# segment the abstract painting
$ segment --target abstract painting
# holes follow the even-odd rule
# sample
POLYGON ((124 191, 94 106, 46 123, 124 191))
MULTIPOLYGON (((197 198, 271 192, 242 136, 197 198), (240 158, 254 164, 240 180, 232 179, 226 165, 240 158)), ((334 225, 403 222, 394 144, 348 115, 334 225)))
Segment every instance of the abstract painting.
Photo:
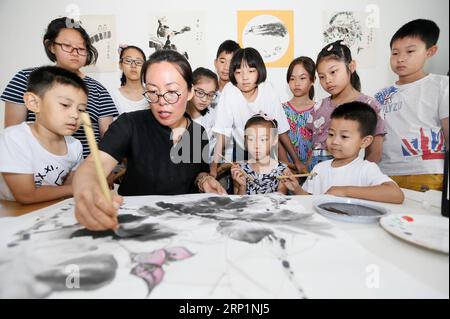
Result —
POLYGON ((232 196, 220 197, 203 194, 199 195, 127 197, 119 211, 120 229, 97 232, 89 231, 77 223, 74 217, 74 202, 70 199, 37 212, 20 217, 0 219, 0 298, 242 298, 359 298, 425 296, 439 295, 388 263, 373 256, 321 216, 305 208, 302 203, 302 197, 288 197, 278 194, 259 196, 232 196), (364 277, 367 265, 375 263, 383 269, 383 285, 378 289, 369 289, 364 277))
POLYGON ((193 69, 203 65, 205 60, 204 20, 204 13, 198 12, 189 12, 189 14, 183 13, 162 13, 150 18, 149 27, 150 31, 149 40, 149 47, 152 54, 155 50, 165 49, 170 49, 178 51, 188 59, 193 69))
POLYGON ((85 15, 80 17, 82 27, 86 30, 90 37, 92 43, 98 52, 98 59, 96 64, 85 67, 84 71, 88 73, 117 72, 118 64, 116 33, 116 23, 115 16, 111 15, 85 15))
POLYGON ((352 52, 352 56, 357 62, 357 66, 365 68, 370 68, 376 66, 376 25, 373 19, 373 13, 369 12, 352 12, 348 11, 336 12, 325 11, 323 14, 323 40, 324 46, 335 41, 340 40, 350 48, 352 52))
POLYGON ((273 11, 237 11, 238 33, 238 41, 242 47, 252 47, 258 50, 262 56, 267 67, 287 67, 294 57, 294 39, 293 16, 293 11, 273 11))

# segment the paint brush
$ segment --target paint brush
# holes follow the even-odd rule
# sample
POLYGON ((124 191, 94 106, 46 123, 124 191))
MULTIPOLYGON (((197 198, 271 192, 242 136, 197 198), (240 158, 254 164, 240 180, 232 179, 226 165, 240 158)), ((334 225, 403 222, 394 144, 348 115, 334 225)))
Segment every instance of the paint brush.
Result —
MULTIPOLYGON (((246 176, 247 179, 253 182, 255 182, 255 179, 251 176, 249 175, 241 169, 242 173, 246 176)), ((223 155, 219 154, 219 155, 223 160, 224 162, 229 164, 233 165, 236 164, 232 162, 227 160, 223 155)))
POLYGON ((311 179, 317 175, 316 171, 315 173, 298 174, 290 175, 285 175, 279 176, 276 178, 280 180, 283 179, 288 179, 292 177, 299 178, 303 177, 307 177, 311 178, 311 179))
POLYGON ((110 191, 108 185, 107 180, 100 161, 98 148, 97 145, 91 123, 89 116, 87 112, 82 112, 80 114, 83 126, 88 142, 91 154, 92 154, 94 159, 96 172, 102 191, 106 199, 112 204, 112 199, 110 191))

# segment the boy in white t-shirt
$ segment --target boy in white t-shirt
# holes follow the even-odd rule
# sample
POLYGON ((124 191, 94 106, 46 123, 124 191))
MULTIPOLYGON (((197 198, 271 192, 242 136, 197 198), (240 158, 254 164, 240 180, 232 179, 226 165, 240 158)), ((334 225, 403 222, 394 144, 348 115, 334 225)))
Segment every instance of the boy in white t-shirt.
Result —
POLYGON ((6 128, 0 135, 0 199, 15 201, 25 204, 47 201, 73 195, 71 183, 74 169, 78 166, 82 159, 82 147, 81 142, 71 136, 80 126, 80 112, 86 112, 88 91, 82 79, 73 72, 54 66, 46 66, 37 69, 30 74, 28 82, 28 87, 24 97, 25 104, 28 109, 36 114, 36 121, 32 123, 24 123, 6 128))
POLYGON ((322 162, 316 165, 311 173, 317 175, 307 179, 302 188, 294 178, 282 180, 288 189, 297 195, 314 194, 312 195, 327 194, 344 197, 349 197, 367 200, 394 203, 402 203, 404 199, 404 194, 395 182, 381 172, 377 165, 359 157, 360 150, 366 148, 372 143, 377 122, 377 114, 368 104, 360 102, 350 102, 337 107, 332 113, 330 126, 326 143, 328 151, 333 155, 334 159, 322 162))
POLYGON ((434 22, 429 20, 418 19, 410 22, 401 27, 393 36, 390 44, 391 48, 391 68, 398 76, 398 80, 395 84, 380 91, 375 96, 382 106, 382 114, 384 115, 387 133, 385 139, 380 167, 384 173, 388 175, 402 187, 419 191, 426 191, 430 189, 442 190, 444 166, 444 154, 448 147, 449 132, 448 128, 449 106, 449 81, 448 76, 427 74, 424 69, 425 62, 436 53, 440 29, 434 22))

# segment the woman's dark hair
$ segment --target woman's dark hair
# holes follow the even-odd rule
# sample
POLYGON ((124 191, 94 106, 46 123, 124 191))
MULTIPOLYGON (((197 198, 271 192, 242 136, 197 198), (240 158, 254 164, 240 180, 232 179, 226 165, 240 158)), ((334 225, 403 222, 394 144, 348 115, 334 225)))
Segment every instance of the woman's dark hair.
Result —
POLYGON ((87 56, 86 65, 95 64, 98 58, 98 53, 97 49, 93 46, 90 38, 86 31, 81 27, 80 22, 74 20, 66 17, 64 17, 55 19, 49 23, 45 34, 43 38, 43 42, 46 54, 51 61, 54 62, 56 61, 56 57, 51 51, 51 47, 62 29, 73 29, 79 32, 84 41, 87 51, 87 56))
MULTIPOLYGON (((286 79, 289 84, 294 68, 298 65, 302 65, 303 67, 307 72, 309 76, 311 82, 315 82, 315 77, 316 67, 315 62, 310 58, 305 56, 301 56, 293 60, 290 64, 287 71, 287 75, 286 79)), ((313 99, 315 94, 314 85, 310 87, 309 94, 309 99, 313 99)))
POLYGON ((199 83, 202 78, 207 78, 212 80, 215 84, 217 89, 219 85, 218 82, 218 78, 216 74, 217 73, 215 73, 209 69, 203 67, 199 67, 193 71, 193 83, 194 85, 198 83, 199 83))
MULTIPOLYGON (((350 72, 349 65, 353 60, 352 58, 350 49, 342 43, 342 40, 339 40, 326 46, 322 49, 318 55, 316 63, 316 67, 325 59, 333 59, 344 62, 346 64, 348 72, 350 72)), ((361 84, 359 76, 355 70, 351 75, 350 81, 354 89, 361 92, 361 84)))
POLYGON ((256 83, 257 85, 265 81, 267 77, 267 71, 262 57, 258 51, 253 48, 250 47, 246 48, 242 48, 237 50, 234 54, 232 59, 230 63, 229 73, 229 77, 232 84, 236 86, 237 82, 234 74, 237 69, 241 68, 241 63, 245 61, 247 65, 252 68, 256 68, 258 72, 258 78, 256 83))
MULTIPOLYGON (((130 45, 124 48, 120 51, 119 60, 121 63, 124 53, 129 49, 134 49, 138 51, 142 56, 145 63, 146 57, 146 56, 142 49, 139 48, 139 47, 131 45, 130 45)), ((120 80, 121 82, 121 86, 124 86, 126 83, 126 77, 124 73, 122 71, 122 75, 120 80)))
POLYGON ((174 65, 178 70, 186 82, 189 92, 192 88, 193 84, 193 78, 192 69, 188 61, 183 55, 176 51, 172 50, 162 49, 154 52, 144 64, 141 71, 141 81, 145 86, 146 80, 146 73, 148 68, 153 64, 161 62, 168 62, 174 65))

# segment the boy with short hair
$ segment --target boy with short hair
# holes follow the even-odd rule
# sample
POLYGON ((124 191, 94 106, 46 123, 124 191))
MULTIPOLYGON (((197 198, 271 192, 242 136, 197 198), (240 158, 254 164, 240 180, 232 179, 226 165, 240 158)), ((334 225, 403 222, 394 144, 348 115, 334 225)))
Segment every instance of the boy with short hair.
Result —
POLYGON ((398 76, 398 80, 395 84, 380 91, 375 96, 383 108, 382 112, 385 118, 387 132, 383 147, 383 153, 380 167, 383 172, 388 175, 402 187, 419 191, 426 191, 430 189, 441 190, 443 180, 445 148, 448 150, 449 83, 448 76, 427 74, 423 68, 428 59, 435 55, 440 31, 438 26, 431 20, 418 19, 403 25, 393 36, 390 44, 391 50, 391 68, 398 76))
POLYGON ((327 194, 344 197, 349 197, 367 200, 402 204, 405 196, 396 183, 382 173, 376 164, 363 159, 359 157, 360 150, 368 147, 373 142, 377 118, 376 112, 367 104, 360 102, 350 102, 337 107, 332 113, 330 126, 326 143, 328 151, 333 155, 334 159, 322 162, 315 166, 311 173, 317 175, 307 179, 302 188, 294 178, 282 180, 288 189, 297 195, 314 194, 312 195, 327 194))
POLYGON ((214 61, 215 68, 219 78, 219 90, 221 93, 224 87, 230 80, 229 75, 229 71, 230 63, 234 53, 240 48, 239 44, 232 40, 227 40, 223 42, 219 46, 216 57, 214 61))
POLYGON ((26 204, 52 200, 73 195, 71 183, 73 171, 82 160, 82 147, 81 142, 71 136, 80 126, 80 112, 86 111, 88 91, 82 79, 73 72, 54 66, 46 66, 34 70, 30 75, 28 81, 28 87, 24 97, 25 104, 28 109, 36 114, 36 121, 32 123, 23 123, 6 128, 0 135, 0 199, 15 201, 26 204))

